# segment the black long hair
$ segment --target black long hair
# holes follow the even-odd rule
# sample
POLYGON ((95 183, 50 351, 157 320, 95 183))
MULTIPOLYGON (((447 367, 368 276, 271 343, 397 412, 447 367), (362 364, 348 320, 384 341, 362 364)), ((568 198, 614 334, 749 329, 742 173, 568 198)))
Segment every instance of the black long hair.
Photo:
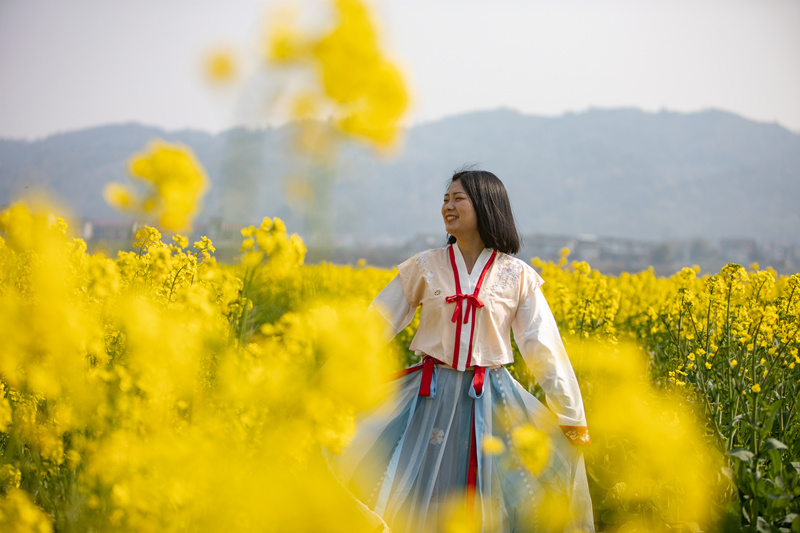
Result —
MULTIPOLYGON (((468 195, 476 213, 478 232, 485 246, 509 254, 516 254, 522 245, 506 190, 500 179, 492 173, 484 170, 462 170, 455 172, 448 183, 448 188, 454 181, 459 181, 468 195)), ((448 244, 456 243, 456 238, 450 234, 448 244)))

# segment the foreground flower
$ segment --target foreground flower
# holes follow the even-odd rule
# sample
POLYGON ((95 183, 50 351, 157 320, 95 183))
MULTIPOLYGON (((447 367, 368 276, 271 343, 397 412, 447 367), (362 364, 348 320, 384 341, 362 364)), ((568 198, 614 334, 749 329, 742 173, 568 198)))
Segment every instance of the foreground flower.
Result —
POLYGON ((236 59, 230 51, 224 50, 217 50, 207 55, 205 59, 205 74, 208 80, 215 83, 225 83, 233 80, 237 74, 237 66, 236 59))
POLYGON ((505 445, 501 439, 492 435, 487 435, 483 440, 483 452, 488 455, 497 455, 503 453, 505 450, 505 445))
POLYGON ((199 211, 201 197, 208 190, 208 180, 204 170, 188 147, 159 141, 152 141, 147 150, 134 156, 129 163, 130 175, 145 183, 145 191, 138 195, 135 189, 111 181, 104 190, 104 196, 109 204, 118 209, 146 215, 155 214, 162 228, 171 231, 177 231, 189 228, 194 217, 199 211))
POLYGON ((541 472, 549 462, 551 448, 549 438, 546 433, 537 429, 530 425, 516 427, 512 432, 512 438, 513 444, 524 466, 533 473, 537 474, 541 472))
POLYGON ((398 68, 384 56, 379 48, 377 32, 366 6, 359 0, 336 0, 333 4, 338 21, 332 30, 324 36, 304 34, 296 29, 289 18, 278 19, 271 29, 266 51, 268 61, 277 65, 303 65, 311 67, 318 75, 324 97, 304 92, 297 96, 294 106, 296 118, 308 118, 311 112, 328 104, 336 118, 337 128, 344 133, 361 137, 382 146, 393 144, 399 130, 399 122, 408 105, 408 94, 398 68))

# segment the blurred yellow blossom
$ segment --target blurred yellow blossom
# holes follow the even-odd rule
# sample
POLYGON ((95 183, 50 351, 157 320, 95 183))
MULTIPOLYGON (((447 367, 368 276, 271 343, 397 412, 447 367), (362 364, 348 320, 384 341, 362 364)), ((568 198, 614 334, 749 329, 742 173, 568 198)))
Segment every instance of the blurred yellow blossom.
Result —
POLYGON ((230 50, 224 49, 218 49, 206 55, 205 60, 205 75, 211 82, 222 83, 228 82, 232 80, 236 77, 238 71, 236 58, 230 50))
POLYGON ((49 533, 53 531, 50 517, 35 505, 25 491, 13 487, 4 495, 0 496, 0 530, 11 533, 49 533))
MULTIPOLYGON (((408 95, 401 74, 395 65, 385 58, 379 47, 376 29, 365 4, 358 0, 333 0, 331 4, 338 19, 332 30, 322 35, 306 34, 297 29, 292 12, 284 11, 272 20, 266 47, 268 60, 279 65, 300 64, 310 66, 319 76, 322 91, 327 97, 339 128, 342 132, 364 138, 380 146, 390 145, 395 140, 400 127, 399 122, 408 105, 408 95)), ((298 95, 292 104, 295 118, 311 118, 321 107, 319 98, 307 91, 298 95)))
POLYGON ((547 465, 550 459, 551 447, 548 435, 528 424, 513 429, 511 434, 514 450, 519 459, 528 470, 535 474, 539 474, 547 465))
POLYGON ((8 463, 0 466, 0 490, 7 492, 13 488, 19 488, 21 477, 21 472, 13 465, 8 463))
POLYGON ((189 240, 177 234, 168 245, 155 227, 139 227, 131 252, 120 252, 116 260, 87 254, 85 243, 67 238, 65 222, 48 211, 36 212, 21 204, 0 212, 0 328, 9 334, 0 345, 0 423, 11 438, 0 440, 2 455, 25 466, 3 465, 0 472, 5 497, 0 502, 1 530, 49 530, 50 524, 17 486, 34 487, 60 531, 75 527, 87 530, 170 531, 188 528, 208 531, 257 530, 267 521, 280 531, 297 526, 297 501, 313 513, 302 521, 311 530, 369 531, 373 529, 347 491, 331 476, 321 449, 337 450, 353 435, 355 415, 383 398, 376 385, 395 369, 392 355, 384 352, 383 326, 377 318, 364 316, 365 303, 345 304, 345 296, 368 293, 386 283, 389 273, 368 267, 359 272, 375 281, 351 280, 326 267, 303 267, 305 245, 278 219, 265 218, 259 226, 246 229, 260 258, 245 279, 266 281, 245 287, 243 265, 222 266, 213 261, 214 246, 206 236, 195 244, 195 254, 185 249, 189 240), (256 289, 289 291, 297 308, 282 313, 261 330, 264 316, 250 318, 255 310, 250 299, 256 289), (306 298, 296 297, 296 291, 325 285, 337 288, 336 305, 321 305, 317 288, 306 298), (50 497, 57 491, 79 491, 85 498, 50 497), (299 496, 314 486, 314 495, 299 496))
POLYGON ((143 214, 155 213, 162 228, 172 231, 187 229, 199 210, 200 199, 208 187, 208 180, 203 169, 195 159, 189 148, 181 145, 170 144, 163 141, 152 141, 147 150, 133 157, 129 165, 130 174, 145 184, 145 191, 138 195, 131 189, 114 182, 108 184, 104 192, 107 201, 114 207, 143 214))
POLYGON ((486 435, 483 440, 482 445, 482 449, 485 454, 490 455, 496 455, 501 454, 506 450, 505 445, 503 441, 499 438, 493 435, 486 435))
MULTIPOLYGON (((647 525, 642 531, 668 531, 676 524, 694 523, 701 525, 710 523, 709 501, 717 490, 712 472, 715 467, 712 456, 706 450, 701 432, 691 412, 681 406, 679 400, 655 389, 650 382, 644 356, 636 347, 628 344, 606 345, 594 342, 568 346, 574 361, 580 361, 575 370, 593 387, 585 397, 587 416, 592 433, 592 446, 586 448, 587 463, 593 462, 592 472, 598 484, 614 488, 603 494, 604 500, 593 502, 595 506, 614 513, 621 531, 641 520, 647 525), (653 516, 643 509, 655 509, 653 516)), ((678 381, 678 385, 686 386, 685 381, 678 381)))
POLYGON ((136 201, 135 198, 135 192, 129 188, 115 182, 110 182, 105 187, 103 193, 104 198, 108 204, 117 209, 123 211, 127 211, 133 208, 136 201))

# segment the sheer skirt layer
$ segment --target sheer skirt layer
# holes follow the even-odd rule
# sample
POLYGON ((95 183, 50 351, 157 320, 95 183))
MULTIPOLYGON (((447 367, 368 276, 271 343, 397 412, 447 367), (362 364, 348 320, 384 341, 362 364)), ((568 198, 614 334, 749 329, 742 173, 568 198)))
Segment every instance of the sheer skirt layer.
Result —
POLYGON ((388 385, 395 388, 391 400, 360 419, 353 442, 332 460, 334 471, 359 499, 386 522, 394 532, 441 531, 452 517, 453 509, 466 502, 473 425, 475 432, 477 475, 471 512, 484 531, 593 531, 592 511, 581 450, 570 443, 559 428, 556 416, 514 380, 504 367, 488 370, 482 392, 477 395, 473 386, 473 371, 460 372, 446 366, 436 366, 432 397, 418 396, 422 372, 409 373, 388 385), (491 435, 491 454, 483 450, 491 435))

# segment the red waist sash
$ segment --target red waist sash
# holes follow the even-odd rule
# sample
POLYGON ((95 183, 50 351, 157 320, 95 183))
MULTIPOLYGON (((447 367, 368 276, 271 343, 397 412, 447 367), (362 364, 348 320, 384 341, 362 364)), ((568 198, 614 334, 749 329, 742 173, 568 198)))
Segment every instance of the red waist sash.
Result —
MULTIPOLYGON (((425 355, 421 364, 410 367, 395 373, 393 377, 395 379, 417 371, 422 371, 422 380, 418 394, 419 396, 430 397, 431 391, 431 385, 434 366, 437 364, 445 365, 445 363, 429 355, 425 355)), ((473 389, 478 397, 482 392, 485 380, 485 375, 486 367, 474 367, 473 389)))

